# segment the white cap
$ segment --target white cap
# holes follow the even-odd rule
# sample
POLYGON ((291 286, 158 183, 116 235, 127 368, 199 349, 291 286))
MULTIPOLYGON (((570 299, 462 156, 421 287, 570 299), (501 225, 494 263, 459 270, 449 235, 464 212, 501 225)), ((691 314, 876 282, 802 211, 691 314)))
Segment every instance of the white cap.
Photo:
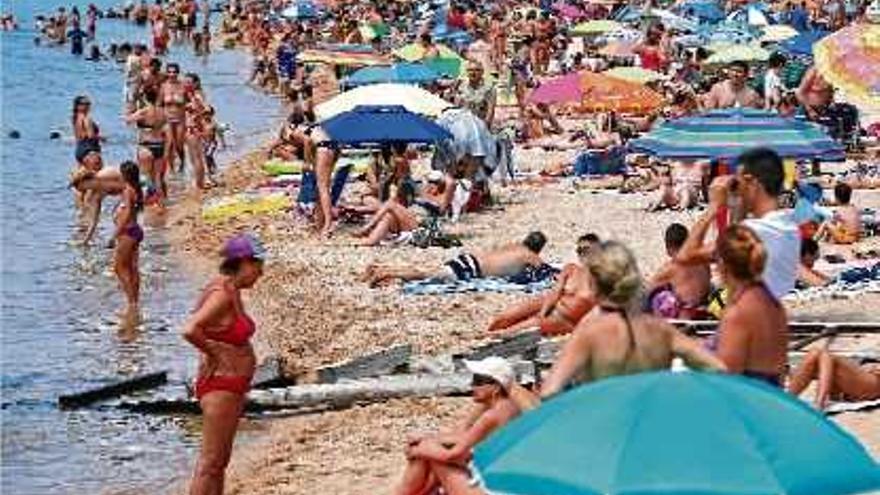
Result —
POLYGON ((432 170, 428 172, 427 177, 427 181, 430 182, 442 182, 444 177, 444 173, 438 170, 432 170))
POLYGON ((468 370, 475 374, 489 377, 495 380, 506 389, 512 385, 515 379, 515 373, 511 364, 504 358, 495 356, 491 356, 479 361, 472 361, 464 360, 464 364, 468 370))

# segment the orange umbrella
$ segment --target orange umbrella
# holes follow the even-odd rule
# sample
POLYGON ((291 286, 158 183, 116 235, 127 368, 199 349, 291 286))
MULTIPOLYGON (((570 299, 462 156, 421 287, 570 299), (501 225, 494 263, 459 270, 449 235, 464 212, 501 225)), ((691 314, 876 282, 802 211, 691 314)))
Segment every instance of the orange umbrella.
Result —
POLYGON ((640 84, 593 72, 583 71, 547 81, 538 86, 528 97, 529 102, 549 104, 562 104, 584 113, 615 111, 621 113, 647 114, 657 110, 665 103, 663 97, 658 93, 640 84))

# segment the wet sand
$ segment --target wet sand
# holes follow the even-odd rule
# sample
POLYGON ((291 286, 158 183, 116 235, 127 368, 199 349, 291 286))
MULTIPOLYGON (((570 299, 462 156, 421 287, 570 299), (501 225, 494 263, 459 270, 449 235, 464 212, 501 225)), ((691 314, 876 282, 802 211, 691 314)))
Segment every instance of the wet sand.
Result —
MULTIPOLYGON (((360 248, 349 234, 351 227, 341 227, 330 241, 320 241, 307 223, 288 212, 210 224, 202 222, 196 202, 175 213, 173 243, 190 266, 212 271, 217 261, 215 254, 223 238, 238 230, 253 230, 266 242, 271 256, 264 279, 245 298, 258 324, 257 350, 261 356, 278 355, 289 373, 294 374, 396 344, 411 343, 417 354, 439 354, 470 347, 490 337, 483 330, 493 314, 524 295, 495 293, 446 296, 403 296, 398 287, 370 289, 356 279, 369 263, 401 263, 438 264, 457 253, 454 249, 399 247, 360 248)), ((335 412, 264 421, 259 427, 267 432, 254 442, 236 447, 228 478, 228 492, 237 494, 312 493, 360 494, 390 492, 404 467, 403 443, 409 434, 434 430, 462 416, 470 400, 461 398, 397 400, 335 412)), ((496 190, 500 205, 496 210, 470 216, 447 230, 464 234, 464 244, 470 251, 520 239, 531 230, 540 229, 550 238, 544 256, 554 262, 574 261, 574 238, 588 231, 624 241, 635 250, 645 275, 658 268, 665 258, 661 234, 667 224, 676 220, 690 225, 699 212, 643 213, 650 196, 576 190, 563 180, 540 185, 524 185, 496 190)), ((880 295, 874 294, 846 300, 815 301, 792 308, 793 318, 875 319, 880 295)), ((258 167, 263 159, 252 153, 227 169, 224 187, 210 191, 208 198, 243 190, 267 180, 258 167)), ((880 412, 839 414, 834 420, 860 438, 874 456, 880 458, 880 412)), ((878 349, 880 337, 837 340, 833 348, 878 349)), ((520 170, 541 167, 547 158, 538 151, 519 153, 520 170)), ((858 191, 853 201, 862 206, 880 207, 880 191, 858 191)), ((861 243, 878 247, 880 238, 861 243)))

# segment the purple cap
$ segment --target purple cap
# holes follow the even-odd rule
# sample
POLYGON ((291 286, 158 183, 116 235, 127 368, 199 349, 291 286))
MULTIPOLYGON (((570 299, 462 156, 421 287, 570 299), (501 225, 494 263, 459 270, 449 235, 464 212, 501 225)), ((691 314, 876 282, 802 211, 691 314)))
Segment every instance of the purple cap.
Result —
POLYGON ((225 244, 221 252, 223 257, 229 260, 247 258, 252 258, 260 260, 264 260, 266 256, 266 250, 260 241, 253 234, 240 234, 228 240, 225 244))

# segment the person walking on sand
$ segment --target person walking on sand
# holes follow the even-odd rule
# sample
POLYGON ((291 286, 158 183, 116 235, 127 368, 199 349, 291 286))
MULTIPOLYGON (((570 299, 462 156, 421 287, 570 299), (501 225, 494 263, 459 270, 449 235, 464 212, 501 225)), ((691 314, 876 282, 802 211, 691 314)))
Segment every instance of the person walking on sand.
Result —
POLYGON ((539 255, 546 242, 546 236, 541 232, 536 231, 530 233, 521 243, 508 244, 496 249, 472 254, 464 253, 436 268, 401 267, 395 268, 372 265, 368 266, 363 279, 372 287, 397 279, 404 281, 431 279, 446 281, 458 280, 463 281, 487 277, 504 277, 516 275, 529 266, 537 267, 545 263, 539 255))
POLYGON ((229 461, 239 420, 255 369, 256 359, 250 340, 257 326, 244 310, 240 291, 252 288, 262 275, 265 251, 259 240, 247 233, 228 239, 222 250, 223 261, 220 266, 220 275, 205 288, 195 310, 184 327, 184 338, 199 351, 200 358, 195 390, 203 415, 203 429, 200 453, 190 487, 190 495, 219 495, 223 493, 225 470, 229 461))
POLYGON ((694 340, 687 337, 666 322, 650 315, 640 313, 638 307, 641 297, 642 278, 632 251, 616 241, 606 241, 582 261, 592 277, 600 310, 582 319, 563 348, 542 387, 541 397, 550 397, 562 391, 572 382, 587 382, 613 376, 668 369, 676 356, 683 358, 686 364, 694 368, 722 371, 726 369, 724 363, 694 340))
POLYGON ((130 160, 120 164, 120 171, 124 185, 121 195, 121 200, 114 213, 115 232, 114 239, 114 270, 127 303, 126 307, 122 314, 121 327, 129 329, 137 325, 139 317, 140 276, 139 269, 139 247, 144 237, 144 232, 137 220, 137 215, 143 210, 144 200, 140 180, 138 165, 130 160))

